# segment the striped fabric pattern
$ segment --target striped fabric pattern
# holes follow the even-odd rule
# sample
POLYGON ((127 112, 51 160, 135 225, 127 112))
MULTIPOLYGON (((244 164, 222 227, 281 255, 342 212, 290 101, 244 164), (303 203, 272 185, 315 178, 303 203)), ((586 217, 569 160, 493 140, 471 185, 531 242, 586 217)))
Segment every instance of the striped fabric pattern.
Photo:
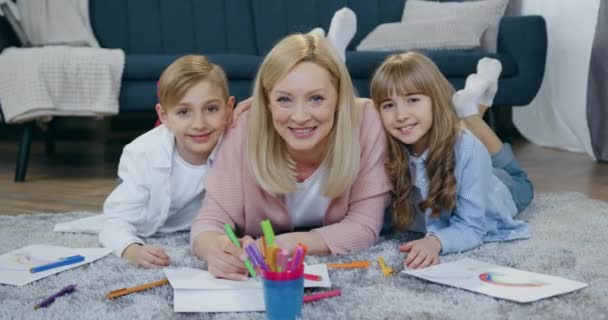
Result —
MULTIPOLYGON (((455 175, 457 182, 457 203, 454 212, 442 211, 439 218, 430 218, 430 208, 425 212, 421 212, 418 206, 414 226, 424 226, 426 230, 416 230, 437 236, 441 242, 442 248, 441 254, 460 252, 472 249, 480 245, 484 242, 501 241, 528 238, 529 232, 527 223, 513 219, 518 212, 510 192, 503 182, 496 177, 493 172, 491 157, 484 145, 473 135, 465 129, 456 143, 456 160, 455 175)), ((410 170, 413 176, 414 186, 413 191, 410 196, 412 203, 417 204, 428 197, 429 181, 426 170, 425 163, 428 153, 424 152, 420 157, 410 157, 410 170)))

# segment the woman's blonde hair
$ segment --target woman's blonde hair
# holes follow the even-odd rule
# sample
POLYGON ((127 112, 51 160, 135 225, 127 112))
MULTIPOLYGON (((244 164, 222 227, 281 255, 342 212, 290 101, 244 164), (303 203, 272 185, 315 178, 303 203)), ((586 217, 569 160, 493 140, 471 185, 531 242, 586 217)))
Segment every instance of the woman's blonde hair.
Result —
POLYGON ((438 216, 441 209, 452 211, 456 204, 456 179, 454 175, 455 161, 455 154, 454 147, 460 131, 460 124, 452 104, 451 99, 454 93, 454 89, 432 61, 424 55, 414 52, 408 52, 388 57, 376 71, 371 83, 371 95, 376 107, 380 109, 380 103, 391 95, 422 94, 430 97, 432 104, 432 125, 428 133, 429 139, 428 157, 425 163, 430 182, 428 197, 419 204, 411 204, 409 198, 412 186, 409 169, 409 154, 404 150, 403 143, 389 135, 389 154, 386 166, 393 185, 393 222, 397 227, 402 229, 410 226, 414 218, 413 205, 420 205, 421 210, 432 209, 432 216, 438 216))
POLYGON ((312 62, 327 70, 338 95, 335 119, 331 130, 327 150, 321 164, 327 168, 323 189, 323 194, 333 199, 347 191, 354 181, 358 173, 360 160, 359 125, 359 111, 354 109, 355 105, 353 86, 346 67, 323 36, 307 34, 293 34, 282 39, 266 56, 257 75, 254 87, 251 114, 248 120, 247 153, 250 171, 257 184, 268 193, 277 196, 285 195, 296 190, 296 178, 295 163, 287 153, 286 144, 274 127, 269 106, 269 93, 297 64, 304 62, 312 62))
POLYGON ((178 59, 168 66, 163 72, 158 82, 158 100, 165 110, 172 108, 178 104, 190 88, 205 80, 209 81, 218 87, 222 90, 222 96, 227 102, 229 98, 228 82, 225 74, 221 67, 211 62, 205 57, 201 55, 186 55, 178 59))

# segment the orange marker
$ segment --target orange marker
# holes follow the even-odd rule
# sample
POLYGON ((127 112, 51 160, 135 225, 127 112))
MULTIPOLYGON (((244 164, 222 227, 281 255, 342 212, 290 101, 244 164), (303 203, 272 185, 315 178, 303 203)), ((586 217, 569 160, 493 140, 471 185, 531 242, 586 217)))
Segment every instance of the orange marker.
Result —
POLYGON ((278 271, 276 257, 277 257, 277 253, 280 249, 275 246, 270 246, 272 247, 268 248, 266 259, 267 263, 272 271, 276 272, 278 271))
POLYGON ((124 288, 112 291, 107 294, 107 298, 111 299, 132 293, 141 291, 160 286, 164 285, 169 283, 168 279, 164 277, 164 279, 158 281, 152 282, 129 288, 124 288))
POLYGON ((371 265, 371 261, 354 261, 356 262, 344 263, 331 263, 327 264, 328 269, 329 268, 336 269, 346 269, 363 268, 367 268, 371 265))
POLYGON ((304 257, 307 253, 307 246, 299 242, 298 243, 303 249, 303 251, 304 257))
POLYGON ((267 250, 266 243, 264 237, 265 236, 261 236, 260 238, 262 253, 262 257, 265 258, 266 258, 267 254, 267 250))

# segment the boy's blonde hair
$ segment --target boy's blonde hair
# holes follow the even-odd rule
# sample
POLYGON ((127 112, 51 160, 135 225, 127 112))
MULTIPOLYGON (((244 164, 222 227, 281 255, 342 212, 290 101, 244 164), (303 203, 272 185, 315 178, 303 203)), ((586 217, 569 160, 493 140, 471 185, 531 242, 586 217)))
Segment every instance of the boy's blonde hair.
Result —
POLYGON ((201 55, 186 55, 178 59, 166 68, 162 74, 158 83, 158 101, 165 110, 175 107, 190 88, 205 80, 209 81, 220 88, 225 101, 228 101, 229 97, 228 82, 225 74, 221 67, 211 62, 205 57, 201 55))
MULTIPOLYGON (((380 103, 391 95, 422 94, 430 97, 432 104, 432 125, 428 133, 429 139, 428 157, 425 163, 430 182, 428 198, 419 204, 423 211, 431 207, 433 216, 437 216, 441 209, 454 210, 456 202, 456 180, 454 175, 455 161, 455 145, 460 129, 459 121, 453 107, 451 100, 455 90, 432 61, 424 55, 414 52, 408 52, 388 57, 376 71, 371 83, 371 95, 376 107, 380 109, 380 103)), ((393 184, 393 222, 397 227, 402 229, 408 227, 413 221, 414 216, 413 205, 409 200, 412 184, 409 167, 409 153, 405 152, 401 141, 389 135, 389 154, 386 167, 393 184)))
POLYGON ((359 112, 354 109, 355 104, 353 86, 346 67, 323 36, 307 34, 294 34, 283 39, 270 51, 264 60, 257 75, 255 82, 251 112, 248 122, 247 151, 249 167, 253 178, 262 189, 275 196, 285 195, 296 190, 296 180, 295 163, 288 155, 285 142, 274 128, 269 107, 269 94, 276 84, 281 80, 298 64, 304 62, 312 62, 327 70, 331 77, 331 81, 338 93, 335 122, 330 133, 328 148, 322 163, 328 169, 323 188, 323 194, 333 199, 347 191, 354 181, 358 173, 360 160, 359 125, 359 112))

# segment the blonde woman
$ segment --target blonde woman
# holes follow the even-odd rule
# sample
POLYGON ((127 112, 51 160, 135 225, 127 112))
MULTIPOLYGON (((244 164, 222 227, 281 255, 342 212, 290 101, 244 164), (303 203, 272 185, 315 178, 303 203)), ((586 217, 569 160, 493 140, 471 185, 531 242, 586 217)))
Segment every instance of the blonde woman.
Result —
POLYGON ((283 246, 292 247, 299 242, 306 244, 310 254, 346 253, 369 247, 377 241, 382 224, 383 211, 389 200, 390 184, 385 171, 386 139, 378 113, 371 106, 371 101, 355 99, 351 80, 344 64, 325 38, 317 34, 297 34, 286 37, 271 50, 261 66, 255 82, 251 111, 226 136, 216 164, 208 176, 207 191, 202 208, 193 223, 191 231, 192 248, 196 256, 207 262, 209 270, 214 276, 237 280, 244 279, 246 272, 242 262, 245 253, 233 245, 223 231, 223 224, 228 223, 242 236, 241 241, 245 243, 262 234, 259 222, 269 218, 277 234, 277 239, 283 246))

